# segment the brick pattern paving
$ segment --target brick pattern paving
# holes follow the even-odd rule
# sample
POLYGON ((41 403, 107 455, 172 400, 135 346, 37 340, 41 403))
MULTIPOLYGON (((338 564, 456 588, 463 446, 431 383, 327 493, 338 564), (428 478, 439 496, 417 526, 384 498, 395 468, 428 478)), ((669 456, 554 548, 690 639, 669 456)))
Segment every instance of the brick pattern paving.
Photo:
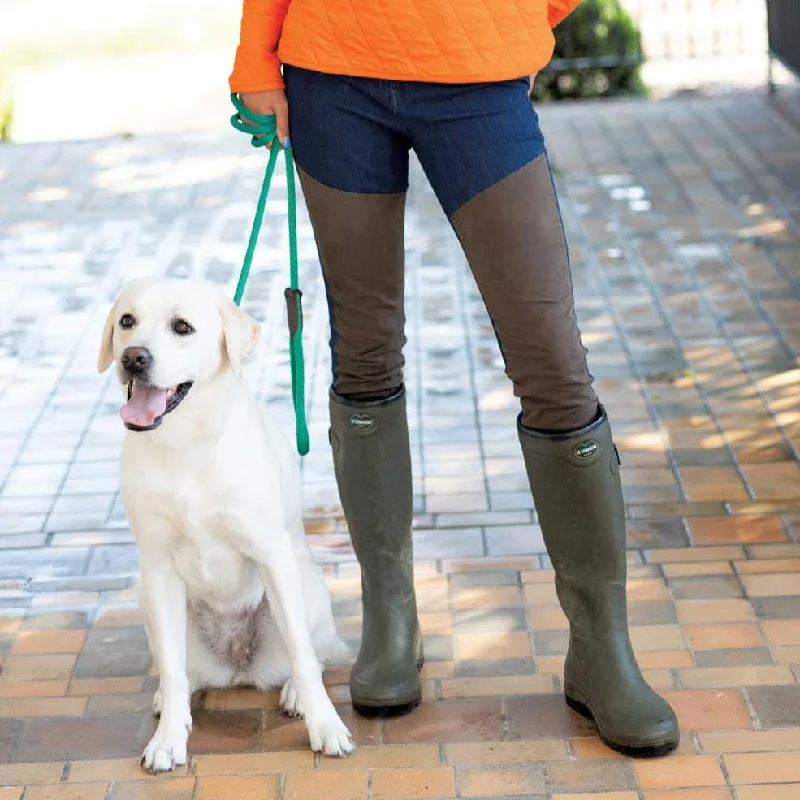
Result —
MULTIPOLYGON (((629 521, 630 611, 634 643, 648 678, 675 705, 685 732, 679 753, 667 760, 634 763, 603 748, 591 726, 568 710, 560 695, 566 629, 515 442, 515 401, 504 377, 492 330, 455 242, 420 175, 415 173, 408 220, 408 376, 414 439, 417 579, 428 660, 423 672, 426 701, 413 716, 384 722, 354 718, 348 706, 347 668, 330 669, 326 680, 360 747, 347 761, 320 760, 307 750, 302 724, 279 716, 276 695, 233 690, 197 696, 190 765, 167 777, 148 778, 136 759, 154 726, 149 710, 156 680, 137 611, 135 549, 118 499, 119 393, 109 380, 94 375, 96 346, 107 304, 123 275, 162 272, 233 283, 264 159, 234 135, 99 141, 0 148, 0 800, 212 800, 219 798, 362 800, 501 798, 508 800, 787 800, 800 794, 800 133, 758 96, 709 102, 572 106, 543 112, 572 251, 579 317, 598 386, 614 422, 621 451, 629 521)), ((307 306, 310 414, 313 450, 305 465, 309 534, 329 578, 341 634, 357 645, 360 618, 358 572, 338 505, 325 439, 327 366, 325 310, 309 225, 302 219, 300 239, 307 306)), ((283 325, 286 239, 280 214, 270 217, 246 299, 247 309, 267 323, 259 357, 247 376, 291 431, 286 340, 283 325)))

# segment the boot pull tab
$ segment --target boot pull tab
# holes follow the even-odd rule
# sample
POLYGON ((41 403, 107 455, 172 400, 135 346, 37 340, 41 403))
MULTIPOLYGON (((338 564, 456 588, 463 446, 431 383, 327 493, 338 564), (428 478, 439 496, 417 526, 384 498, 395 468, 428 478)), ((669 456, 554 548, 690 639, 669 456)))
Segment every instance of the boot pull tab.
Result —
POLYGON ((612 443, 613 451, 612 457, 609 462, 609 467, 612 473, 619 476, 621 465, 621 460, 618 449, 615 443, 612 443))

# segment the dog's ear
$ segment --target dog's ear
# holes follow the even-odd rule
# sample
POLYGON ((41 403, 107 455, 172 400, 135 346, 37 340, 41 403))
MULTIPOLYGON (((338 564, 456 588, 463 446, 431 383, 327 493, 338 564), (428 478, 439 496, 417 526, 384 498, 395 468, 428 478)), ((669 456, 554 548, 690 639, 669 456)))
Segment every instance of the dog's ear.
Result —
POLYGON ((117 305, 115 302, 106 318, 97 359, 97 368, 99 373, 104 373, 111 365, 114 359, 113 354, 113 335, 116 321, 117 305))
POLYGON ((255 348, 260 334, 260 325, 231 301, 232 300, 219 291, 217 303, 222 321, 223 335, 223 343, 227 357, 234 375, 239 376, 241 364, 251 355, 255 348))

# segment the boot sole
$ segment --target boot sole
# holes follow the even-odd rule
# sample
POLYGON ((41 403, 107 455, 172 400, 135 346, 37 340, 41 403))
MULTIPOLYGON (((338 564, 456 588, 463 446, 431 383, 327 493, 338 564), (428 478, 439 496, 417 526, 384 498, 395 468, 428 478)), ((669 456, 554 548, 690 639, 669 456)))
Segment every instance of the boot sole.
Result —
POLYGON ((651 758, 664 756, 676 749, 679 744, 679 738, 646 745, 633 745, 616 741, 606 736, 597 724, 594 716, 588 706, 565 693, 565 699, 568 706, 578 714, 594 723, 597 728, 600 738, 606 746, 626 756, 637 758, 651 758))
POLYGON ((402 704, 384 705, 366 705, 353 701, 352 704, 354 710, 361 716, 367 718, 379 718, 383 719, 403 716, 408 714, 418 707, 421 702, 421 690, 419 695, 410 701, 402 704))
MULTIPOLYGON (((383 719, 404 716, 410 713, 420 705, 422 698, 422 691, 420 686, 417 692, 410 700, 400 703, 394 702, 390 704, 377 704, 373 703, 369 704, 362 703, 354 699, 351 700, 352 708, 361 716, 367 718, 381 718, 383 719)), ((424 656, 420 654, 417 664, 417 671, 421 670, 424 664, 424 656)))

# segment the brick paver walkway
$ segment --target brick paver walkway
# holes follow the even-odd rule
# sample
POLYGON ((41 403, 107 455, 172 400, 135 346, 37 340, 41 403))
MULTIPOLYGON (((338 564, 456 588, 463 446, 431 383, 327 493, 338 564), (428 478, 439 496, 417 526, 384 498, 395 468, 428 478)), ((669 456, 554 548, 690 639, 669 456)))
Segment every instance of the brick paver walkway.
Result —
MULTIPOLYGON (((408 379, 414 430, 418 583, 428 662, 424 669, 425 703, 412 717, 384 722, 354 719, 349 711, 346 669, 331 670, 327 680, 361 748, 344 762, 315 758, 306 748, 303 724, 279 717, 274 693, 213 692, 197 699, 190 764, 175 775, 150 779, 136 760, 154 725, 149 711, 155 680, 137 609, 135 548, 118 499, 119 393, 109 380, 93 373, 100 328, 110 298, 125 275, 163 272, 232 284, 241 256, 264 158, 234 134, 0 147, 0 800, 93 800, 257 798, 356 800, 595 797, 613 800, 796 800, 800 786, 800 133, 760 97, 740 97, 705 103, 589 105, 543 111, 572 250, 579 315, 594 375, 618 433, 629 514, 631 623, 634 641, 648 678, 677 708, 685 733, 677 756, 641 764, 611 755, 559 695, 566 632, 518 453, 511 395, 487 319, 454 239, 421 177, 415 174, 408 219, 408 379)), ((325 311, 310 228, 304 219, 300 236, 307 307, 312 454, 305 463, 309 532, 329 577, 341 632, 355 644, 359 635, 358 574, 338 507, 325 434, 327 368, 325 311)), ((247 374, 291 432, 282 292, 286 276, 283 218, 270 218, 245 303, 266 324, 261 353, 247 374)))

